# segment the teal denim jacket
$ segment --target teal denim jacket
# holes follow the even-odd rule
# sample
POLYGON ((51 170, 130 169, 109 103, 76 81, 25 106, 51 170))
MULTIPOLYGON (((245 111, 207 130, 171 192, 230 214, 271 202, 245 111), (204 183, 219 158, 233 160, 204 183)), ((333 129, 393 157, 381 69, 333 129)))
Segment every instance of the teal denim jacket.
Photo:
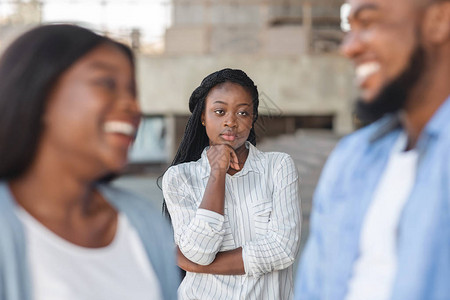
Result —
MULTIPOLYGON (((119 211, 125 214, 139 235, 159 281, 162 294, 164 300, 177 300, 177 289, 180 281, 178 269, 175 264, 175 250, 170 227, 150 202, 122 190, 106 185, 99 185, 98 187, 103 196, 119 211)), ((0 300, 32 300, 31 285, 27 261, 25 236, 22 224, 16 216, 14 207, 16 204, 6 182, 0 180, 0 300)))

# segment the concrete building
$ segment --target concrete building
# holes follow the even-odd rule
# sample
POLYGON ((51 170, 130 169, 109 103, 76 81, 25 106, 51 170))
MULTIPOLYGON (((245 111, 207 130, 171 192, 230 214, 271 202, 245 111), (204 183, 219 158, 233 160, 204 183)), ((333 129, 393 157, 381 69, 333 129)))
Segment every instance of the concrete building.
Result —
POLYGON ((316 0, 312 1, 292 0, 222 0, 218 1, 204 0, 173 0, 173 26, 167 30, 165 41, 167 54, 218 54, 229 53, 279 55, 297 55, 308 52, 312 49, 334 50, 338 44, 342 35, 339 29, 341 0, 316 0))
POLYGON ((19 35, 28 29, 42 22, 42 5, 41 1, 35 0, 31 0, 27 2, 20 0, 11 0, 9 4, 13 4, 14 10, 11 14, 0 19, 0 52, 12 41, 19 35))
MULTIPOLYGON (((347 133, 352 130, 351 103, 355 93, 352 81, 352 71, 349 63, 338 55, 336 51, 342 37, 340 26, 340 7, 345 0, 172 0, 172 24, 165 34, 165 50, 163 54, 153 55, 137 52, 137 75, 140 89, 139 94, 142 109, 145 115, 138 138, 131 154, 132 160, 137 163, 159 162, 164 164, 171 160, 182 136, 189 113, 187 104, 190 94, 205 76, 217 70, 228 67, 243 69, 255 81, 261 93, 260 118, 256 126, 258 138, 293 132, 300 128, 321 128, 330 129, 339 134, 347 133)), ((32 0, 12 0, 16 8, 15 13, 0 21, 0 50, 20 33, 42 21, 42 7, 46 1, 32 0)), ((140 48, 138 30, 132 33, 132 46, 140 48)))
MULTIPOLYGON (((355 94, 352 79, 352 70, 347 60, 339 56, 337 49, 343 35, 340 29, 340 8, 345 0, 317 0, 311 1, 289 0, 172 0, 173 15, 172 26, 167 29, 165 37, 165 53, 157 56, 140 55, 138 61, 138 72, 141 105, 145 115, 148 128, 154 128, 153 122, 159 130, 152 131, 159 139, 160 150, 168 161, 172 158, 181 138, 188 116, 188 100, 191 93, 204 77, 212 72, 227 67, 243 69, 257 84, 261 93, 261 118, 257 127, 257 135, 261 137, 293 132, 300 128, 327 128, 341 135, 352 131, 351 102, 355 94)), ((155 139, 143 131, 138 142, 149 138, 148 145, 155 139)), ((136 153, 151 153, 140 146, 136 145, 136 153)))

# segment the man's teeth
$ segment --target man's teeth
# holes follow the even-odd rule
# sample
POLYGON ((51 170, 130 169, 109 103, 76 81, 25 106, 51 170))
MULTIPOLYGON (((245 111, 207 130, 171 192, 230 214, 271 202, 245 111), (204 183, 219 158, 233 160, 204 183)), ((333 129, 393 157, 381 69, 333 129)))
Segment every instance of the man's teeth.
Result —
POLYGON ((369 62, 371 63, 366 63, 358 66, 355 71, 357 79, 360 81, 366 78, 376 72, 380 69, 380 67, 379 63, 373 62, 369 62))
POLYGON ((104 124, 104 131, 108 133, 116 133, 123 134, 129 136, 134 137, 136 133, 136 128, 132 125, 130 123, 118 121, 109 121, 104 124))

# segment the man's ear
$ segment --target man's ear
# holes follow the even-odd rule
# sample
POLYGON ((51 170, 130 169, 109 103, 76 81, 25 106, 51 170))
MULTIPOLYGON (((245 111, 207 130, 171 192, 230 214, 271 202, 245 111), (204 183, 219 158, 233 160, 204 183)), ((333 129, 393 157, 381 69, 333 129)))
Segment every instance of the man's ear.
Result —
POLYGON ((423 20, 422 24, 422 36, 431 44, 437 45, 445 43, 450 41, 450 1, 444 1, 442 2, 436 2, 427 7, 423 20))

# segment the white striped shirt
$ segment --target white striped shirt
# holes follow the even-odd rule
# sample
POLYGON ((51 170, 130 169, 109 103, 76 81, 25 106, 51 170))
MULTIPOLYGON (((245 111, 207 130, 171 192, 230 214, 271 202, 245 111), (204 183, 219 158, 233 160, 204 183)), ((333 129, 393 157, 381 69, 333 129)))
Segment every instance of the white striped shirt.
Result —
POLYGON ((293 299, 293 264, 299 249, 301 216, 298 189, 298 175, 292 158, 284 153, 265 153, 258 150, 247 141, 246 145, 249 149, 249 155, 242 170, 232 176, 227 173, 225 185, 225 203, 224 216, 209 210, 199 209, 210 173, 210 167, 205 148, 199 161, 180 164, 169 168, 163 179, 163 192, 172 220, 175 242, 186 257, 193 262, 204 265, 210 264, 214 260, 217 253, 242 247, 242 256, 246 275, 223 275, 192 273, 188 272, 178 291, 180 299, 197 299, 206 300, 235 299, 276 300, 293 299))

